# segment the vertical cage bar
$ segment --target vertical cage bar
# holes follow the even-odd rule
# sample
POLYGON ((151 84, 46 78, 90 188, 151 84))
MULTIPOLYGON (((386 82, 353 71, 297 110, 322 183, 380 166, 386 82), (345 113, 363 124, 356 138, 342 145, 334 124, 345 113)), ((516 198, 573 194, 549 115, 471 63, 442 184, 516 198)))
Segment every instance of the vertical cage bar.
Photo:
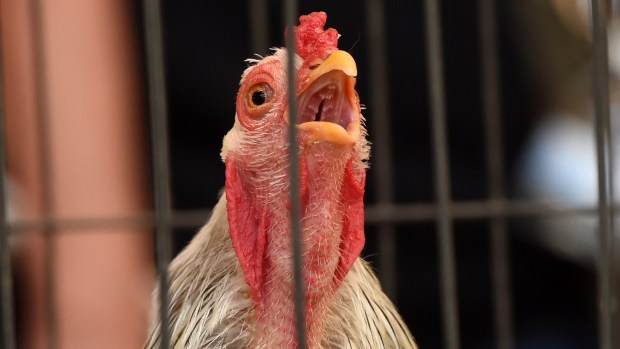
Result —
POLYGON ((449 162, 445 102, 441 33, 441 27, 439 1, 435 0, 425 0, 425 9, 427 58, 429 73, 428 79, 429 83, 433 141, 435 174, 435 187, 438 209, 438 240, 440 256, 439 262, 440 266, 442 299, 442 318, 445 343, 444 347, 448 349, 456 349, 460 348, 459 339, 459 328, 455 263, 455 256, 451 216, 449 162))
POLYGON ((269 33, 268 10, 268 5, 266 0, 249 0, 248 3, 249 14, 250 34, 251 49, 253 53, 264 55, 268 53, 269 45, 269 33))
MULTIPOLYGON (((379 0, 366 0, 366 5, 368 45, 368 53, 370 61, 370 74, 369 81, 371 82, 370 103, 372 110, 371 115, 373 122, 373 134, 375 138, 373 149, 374 155, 373 159, 374 165, 372 170, 376 172, 375 190, 378 205, 392 204, 393 198, 393 165, 390 138, 391 130, 391 118, 389 100, 389 87, 387 73, 385 21, 383 2, 379 0)), ((379 265, 379 275, 381 279, 383 288, 393 301, 396 302, 397 294, 397 284, 396 239, 394 225, 390 223, 381 223, 378 227, 379 265)))
POLYGON ((606 20, 611 20, 611 19, 613 15, 613 4, 614 0, 603 0, 603 9, 601 13, 605 14, 606 20))
POLYGON ((171 258, 171 231, 170 227, 171 215, 170 179, 169 166, 166 93, 165 86, 165 75, 163 57, 161 6, 160 0, 145 0, 143 5, 145 28, 145 35, 148 81, 149 109, 151 121, 151 127, 155 205, 156 253, 157 270, 159 277, 159 315, 161 320, 160 347, 166 349, 170 348, 168 280, 167 267, 171 258))
POLYGON ((600 255, 598 266, 599 310, 599 335, 600 349, 610 349, 614 347, 613 338, 613 309, 612 301, 614 294, 613 275, 614 277, 613 258, 614 239, 613 234, 613 175, 611 127, 609 104, 609 81, 607 39, 607 28, 605 6, 604 0, 591 0, 593 51, 593 86, 595 114, 595 129, 597 156, 598 182, 598 209, 599 217, 600 255))
POLYGON ((44 29, 43 4, 41 0, 32 0, 31 9, 32 30, 35 60, 36 92, 36 110, 38 126, 38 144, 42 177, 42 212, 45 223, 42 233, 45 239, 44 244, 45 264, 44 268, 45 278, 45 292, 47 297, 46 308, 46 323, 49 341, 49 347, 53 349, 59 348, 59 342, 57 318, 58 311, 56 301, 56 280, 55 276, 56 266, 55 230, 54 217, 55 209, 53 195, 54 172, 53 172, 51 131, 50 126, 49 103, 47 72, 47 55, 44 29))
POLYGON ((296 44, 294 28, 298 10, 298 4, 297 0, 285 0, 284 5, 284 11, 287 36, 287 58, 288 84, 288 111, 290 120, 288 129, 289 137, 290 192, 291 206, 291 230, 293 253, 294 283, 294 299, 297 341, 299 349, 307 349, 305 327, 305 293, 303 267, 301 243, 301 216, 299 186, 299 165, 297 139, 297 114, 296 91, 296 73, 295 58, 296 44))
MULTIPOLYGON (((501 99, 499 81, 499 68, 495 0, 478 0, 479 22, 479 35, 481 46, 482 102, 485 122, 486 158, 489 183, 489 199, 497 201, 505 198, 504 184, 503 131, 501 119, 501 99)), ((512 349, 513 345, 511 292, 510 279, 509 246, 506 217, 496 217, 490 219, 490 240, 492 271, 492 283, 494 299, 494 320, 498 349, 512 349)))
MULTIPOLYGON (((13 299, 13 286, 11 270, 11 262, 9 244, 9 229, 7 219, 7 209, 6 204, 7 200, 6 185, 7 181, 6 174, 6 144, 5 139, 6 135, 4 114, 5 110, 4 98, 3 53, 2 41, 0 41, 0 307, 1 314, 0 325, 0 343, 2 348, 11 349, 16 349, 16 343, 13 299)), ((1 22, 0 24, 0 40, 2 39, 1 22)))

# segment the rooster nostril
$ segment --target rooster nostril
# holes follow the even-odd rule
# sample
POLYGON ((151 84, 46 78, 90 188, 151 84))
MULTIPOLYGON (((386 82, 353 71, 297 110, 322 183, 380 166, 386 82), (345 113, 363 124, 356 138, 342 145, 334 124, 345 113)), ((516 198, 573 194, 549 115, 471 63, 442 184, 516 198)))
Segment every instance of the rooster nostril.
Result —
POLYGON ((320 66, 323 61, 324 60, 319 59, 315 59, 308 65, 308 69, 310 70, 314 70, 320 66))

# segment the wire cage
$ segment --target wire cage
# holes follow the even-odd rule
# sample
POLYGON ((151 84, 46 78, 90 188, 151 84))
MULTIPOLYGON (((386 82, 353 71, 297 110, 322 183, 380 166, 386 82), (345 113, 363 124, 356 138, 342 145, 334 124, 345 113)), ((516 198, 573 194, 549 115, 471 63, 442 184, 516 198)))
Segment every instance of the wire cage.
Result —
MULTIPOLYGON (((358 88, 365 110, 373 150, 365 203, 367 247, 362 254, 374 264, 385 291, 396 304, 421 348, 604 348, 618 348, 615 315, 613 193, 614 168, 610 90, 614 76, 609 67, 615 48, 608 49, 608 23, 612 23, 617 4, 600 0, 589 0, 584 38, 589 51, 585 92, 590 96, 595 159, 596 201, 589 205, 556 205, 517 193, 513 184, 520 157, 537 110, 532 84, 518 57, 519 46, 535 45, 532 38, 510 36, 515 3, 489 0, 409 2, 369 0, 359 3, 306 2, 253 0, 241 3, 219 4, 146 1, 128 6, 135 14, 131 19, 143 39, 136 60, 142 60, 147 117, 142 124, 145 130, 150 126, 149 138, 152 170, 152 211, 125 216, 76 218, 55 215, 52 141, 49 80, 49 46, 45 16, 51 11, 47 1, 31 0, 28 6, 35 78, 43 212, 38 219, 8 220, 10 197, 7 187, 12 168, 0 173, 0 237, 1 348, 17 348, 16 298, 27 297, 15 282, 10 240, 30 231, 44 236, 48 348, 61 348, 56 301, 58 247, 54 232, 89 230, 103 234, 109 229, 128 227, 152 229, 156 248, 154 262, 161 289, 167 289, 166 269, 172 258, 206 220, 224 182, 224 169, 218 154, 222 136, 233 123, 235 85, 244 66, 243 59, 254 53, 269 54, 269 47, 282 46, 283 28, 296 24, 298 14, 322 9, 328 13, 328 24, 341 32, 340 46, 355 55, 360 68, 358 88), (587 217, 597 222, 581 233, 596 243, 589 266, 560 257, 525 235, 538 220, 551 218, 570 222, 573 217, 587 217)), ((0 88, 0 163, 7 164, 6 89, 3 78, 9 68, 3 65, 0 88)), ((6 24, 0 33, 2 58, 10 49, 6 24)), ((167 323, 167 292, 160 292, 160 318, 167 323)), ((167 328, 162 326, 162 347, 169 347, 167 328)), ((0 2, 0 13, 10 7, 10 0, 0 2)), ((562 1, 543 2, 561 7, 562 1)), ((561 21, 561 14, 547 19, 561 21)))

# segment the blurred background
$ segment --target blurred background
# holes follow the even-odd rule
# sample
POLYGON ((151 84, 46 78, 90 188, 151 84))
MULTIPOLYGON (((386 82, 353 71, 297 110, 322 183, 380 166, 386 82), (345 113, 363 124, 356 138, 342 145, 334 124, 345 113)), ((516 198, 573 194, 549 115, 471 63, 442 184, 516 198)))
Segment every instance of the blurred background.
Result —
MULTIPOLYGON (((595 348, 598 344, 596 263, 598 256, 596 157, 593 121, 589 0, 516 0, 502 1, 442 0, 440 6, 451 193, 460 340, 462 348, 503 348, 595 348), (497 108, 492 128, 485 117, 485 101, 491 95, 497 108), (483 55, 488 37, 497 60, 489 62, 483 55), (506 308, 498 313, 495 304, 498 282, 506 308), (491 3, 490 22, 484 22, 479 5, 491 3), (508 326, 507 337, 498 338, 498 320, 508 326), (497 87, 485 95, 484 82, 495 81, 497 87), (485 81, 483 69, 491 64, 491 76, 485 81), (498 241, 492 235, 498 231, 507 239, 498 241)), ((114 0, 105 2, 0 0, 2 68, 7 154, 9 225, 19 348, 136 348, 144 341, 150 296, 155 280, 152 223, 152 178, 142 8, 139 2, 114 0)), ((300 14, 321 10, 328 13, 328 25, 340 32, 339 47, 355 56, 359 72, 357 86, 374 149, 366 189, 367 220, 365 258, 371 261, 420 345, 421 349, 444 348, 442 320, 436 197, 424 5, 421 1, 361 1, 300 1, 300 14)), ((247 58, 284 45, 282 3, 271 0, 214 2, 181 0, 164 2, 162 7, 174 225, 174 253, 180 252, 207 217, 224 184, 224 167, 219 154, 222 138, 234 122, 236 89, 247 58)), ((615 3, 609 9, 609 48, 612 130, 618 129, 618 74, 620 70, 620 28, 615 3)))

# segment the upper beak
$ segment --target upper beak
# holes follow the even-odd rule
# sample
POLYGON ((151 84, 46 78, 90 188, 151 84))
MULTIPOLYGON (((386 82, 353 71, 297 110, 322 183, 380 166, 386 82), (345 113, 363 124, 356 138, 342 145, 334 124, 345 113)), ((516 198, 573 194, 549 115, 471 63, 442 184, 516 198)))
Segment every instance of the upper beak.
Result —
POLYGON ((319 77, 325 74, 334 70, 340 70, 348 76, 355 78, 357 75, 357 69, 356 64, 352 56, 346 51, 338 50, 329 55, 318 67, 313 70, 308 79, 310 83, 306 85, 306 88, 319 77))
POLYGON ((311 141, 318 141, 322 140, 337 144, 354 144, 360 136, 360 116, 358 96, 354 89, 357 73, 357 68, 354 59, 348 52, 339 50, 332 53, 311 72, 304 86, 298 93, 298 128, 308 133, 311 141))

